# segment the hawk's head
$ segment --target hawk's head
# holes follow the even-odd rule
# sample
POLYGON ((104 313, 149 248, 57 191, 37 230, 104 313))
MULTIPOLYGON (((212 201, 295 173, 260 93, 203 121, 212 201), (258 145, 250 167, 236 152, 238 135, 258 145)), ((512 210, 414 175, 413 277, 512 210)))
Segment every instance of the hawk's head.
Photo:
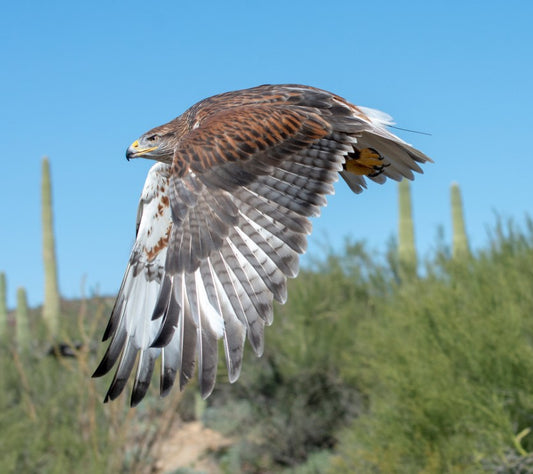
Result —
POLYGON ((133 158, 141 157, 167 163, 171 163, 173 158, 173 151, 178 138, 175 130, 169 123, 151 130, 142 135, 139 139, 134 141, 128 148, 126 152, 126 158, 129 160, 133 158))

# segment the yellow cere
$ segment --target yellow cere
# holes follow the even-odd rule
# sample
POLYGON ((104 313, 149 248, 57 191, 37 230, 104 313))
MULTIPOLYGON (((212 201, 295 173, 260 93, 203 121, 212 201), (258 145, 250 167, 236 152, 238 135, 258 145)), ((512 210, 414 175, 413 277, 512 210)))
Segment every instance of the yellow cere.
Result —
POLYGON ((137 140, 135 140, 132 144, 130 148, 134 148, 135 150, 135 155, 139 156, 147 153, 156 149, 158 147, 157 146, 143 149, 139 148, 139 141, 137 140))

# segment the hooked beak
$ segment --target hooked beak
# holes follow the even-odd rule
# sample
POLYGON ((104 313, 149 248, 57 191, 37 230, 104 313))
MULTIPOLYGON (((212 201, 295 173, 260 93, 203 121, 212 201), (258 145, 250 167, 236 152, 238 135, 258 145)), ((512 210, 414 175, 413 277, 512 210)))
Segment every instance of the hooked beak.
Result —
POLYGON ((128 161, 133 158, 135 158, 150 152, 158 148, 157 146, 148 148, 140 148, 138 140, 135 140, 128 148, 126 152, 126 157, 128 161))

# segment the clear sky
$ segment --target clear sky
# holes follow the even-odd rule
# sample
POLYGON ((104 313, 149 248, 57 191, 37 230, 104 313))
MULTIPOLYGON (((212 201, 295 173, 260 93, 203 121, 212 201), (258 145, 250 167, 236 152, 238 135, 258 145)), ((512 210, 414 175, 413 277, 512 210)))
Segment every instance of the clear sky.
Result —
MULTIPOLYGON (((16 287, 25 286, 32 306, 43 300, 43 278, 40 203, 41 157, 48 155, 51 163, 60 289, 65 297, 78 297, 83 283, 86 293, 114 294, 118 289, 133 241, 138 198, 151 161, 125 161, 125 148, 142 133, 175 117, 199 99, 221 92, 268 83, 304 83, 336 92, 355 103, 388 111, 401 127, 432 133, 431 137, 403 132, 397 134, 435 159, 412 186, 416 240, 421 257, 434 249, 438 226, 444 226, 446 239, 450 238, 449 185, 457 180, 463 192, 467 230, 474 248, 483 246, 496 213, 522 221, 526 214, 533 215, 531 130, 533 51, 532 1, 277 1, 260 2, 246 1, 94 1, 90 2, 21 0, 4 4, 0 21, 0 141, 1 145, 0 192, 0 271, 6 272, 10 306, 14 304, 16 287)), ((379 252, 397 228, 397 184, 373 185, 361 196, 352 195, 341 181, 314 229, 308 249, 317 257, 325 240, 338 247, 346 237, 365 240, 379 252)))

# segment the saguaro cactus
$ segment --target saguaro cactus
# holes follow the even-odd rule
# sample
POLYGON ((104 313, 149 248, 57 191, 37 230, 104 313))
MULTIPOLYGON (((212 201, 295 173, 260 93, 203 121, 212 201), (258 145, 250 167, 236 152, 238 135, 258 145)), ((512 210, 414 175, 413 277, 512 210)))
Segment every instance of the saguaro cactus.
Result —
POLYGON ((7 332, 7 323, 8 325, 7 316, 7 312, 6 289, 6 279, 5 275, 2 271, 0 274, 0 341, 2 341, 6 338, 7 332))
POLYGON ((53 229, 53 218, 51 189, 50 168, 48 159, 45 157, 42 162, 42 214, 43 236, 43 254, 45 277, 45 289, 43 309, 43 318, 47 326, 50 335, 52 339, 56 338, 59 326, 60 302, 60 297, 58 287, 56 258, 55 249, 55 241, 53 229))
POLYGON ((460 189, 458 184, 454 182, 451 186, 451 206, 452 214, 453 236, 453 248, 452 253, 454 258, 461 258, 468 257, 470 253, 467 235, 466 235, 461 194, 460 189))
POLYGON ((17 292, 16 325, 16 333, 17 349, 24 351, 30 348, 31 335, 30 337, 29 319, 26 291, 23 287, 18 287, 17 292))
POLYGON ((412 217, 412 209, 410 187, 410 182, 404 179, 400 182, 398 187, 399 191, 399 218, 398 241, 398 258, 401 272, 406 276, 416 276, 417 261, 415 244, 413 218, 412 217))

